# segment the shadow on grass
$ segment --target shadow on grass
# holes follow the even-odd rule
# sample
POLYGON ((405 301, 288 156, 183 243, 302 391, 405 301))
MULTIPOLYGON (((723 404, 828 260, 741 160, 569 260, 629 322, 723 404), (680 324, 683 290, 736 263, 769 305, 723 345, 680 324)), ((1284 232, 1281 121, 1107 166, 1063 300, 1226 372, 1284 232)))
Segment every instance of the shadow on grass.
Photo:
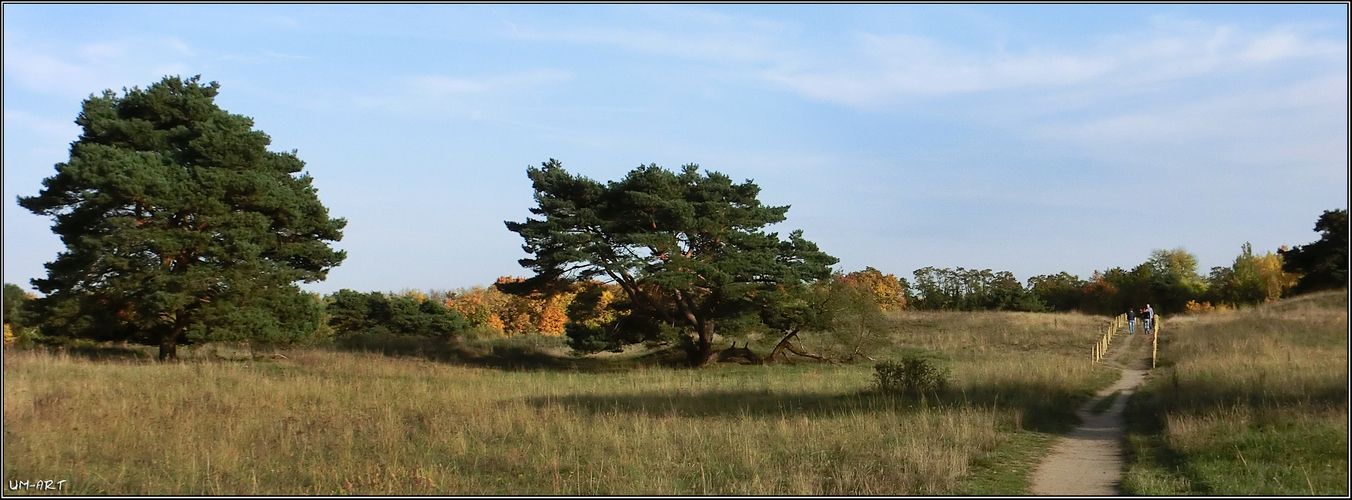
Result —
POLYGON ((549 371, 616 372, 647 366, 686 367, 684 354, 673 348, 661 349, 642 355, 623 357, 574 356, 556 354, 562 341, 533 339, 444 340, 402 336, 380 336, 366 335, 349 337, 335 342, 333 347, 342 351, 377 353, 394 357, 411 357, 446 363, 514 371, 545 370, 549 371))
POLYGON ((1305 406, 1336 408, 1347 404, 1349 391, 1344 379, 1332 378, 1317 384, 1287 387, 1265 387, 1261 389, 1231 384, 1217 384, 1202 380, 1192 380, 1180 382, 1172 371, 1167 387, 1149 388, 1149 395, 1158 399, 1157 405, 1169 413, 1184 414, 1200 414, 1220 408, 1235 407, 1246 407, 1254 409, 1305 406))
MULTIPOLYGON (((1129 445, 1125 447, 1126 459, 1127 464, 1146 464, 1163 473, 1176 475, 1186 479, 1191 489, 1187 494, 1200 495, 1212 494, 1209 488, 1191 468, 1183 456, 1168 446, 1163 435, 1165 431, 1164 410, 1158 395, 1142 389, 1131 395, 1123 413, 1129 445)), ((1150 493, 1135 490, 1140 486, 1131 481, 1125 481, 1122 485, 1125 494, 1134 495, 1142 495, 1150 493)))
POLYGON ((146 346, 84 343, 40 345, 25 348, 56 355, 62 355, 94 361, 107 362, 147 362, 156 360, 156 352, 151 348, 146 346))
MULTIPOLYGON (((24 348, 60 356, 60 355, 100 362, 158 363, 158 346, 134 344, 130 343, 100 342, 75 340, 30 346, 24 348)), ((278 357, 278 349, 274 347, 258 347, 252 350, 247 343, 233 342, 214 342, 216 343, 180 344, 175 362, 192 363, 243 362, 266 361, 278 357)))
MULTIPOLYGON (((1092 396, 1088 392, 1078 393, 1054 385, 1005 383, 961 387, 923 397, 903 397, 872 392, 838 395, 760 391, 659 392, 611 395, 583 394, 528 398, 527 402, 538 407, 560 405, 574 411, 593 414, 623 412, 659 416, 704 417, 727 417, 795 414, 830 415, 883 411, 914 411, 920 408, 1008 408, 1019 412, 1022 429, 1059 434, 1068 431, 1080 422, 1074 410, 1092 396)), ((687 367, 685 354, 675 347, 655 350, 640 356, 616 357, 574 356, 556 354, 563 342, 555 339, 545 346, 537 339, 497 339, 482 341, 443 341, 412 337, 367 337, 350 337, 334 345, 341 350, 378 353, 396 357, 415 357, 434 361, 514 371, 571 371, 597 373, 621 372, 641 367, 687 367)), ((777 370, 777 366, 765 366, 764 370, 777 370)))
POLYGON ((885 411, 908 412, 924 409, 989 408, 1008 408, 1020 412, 1023 429, 1041 432, 1065 432, 1079 422, 1073 410, 1086 396, 1060 392, 1056 388, 1036 385, 1000 384, 917 397, 893 395, 871 392, 837 395, 759 391, 711 391, 692 394, 679 392, 645 393, 610 395, 580 394, 526 398, 529 404, 539 407, 560 405, 576 412, 592 414, 632 413, 655 417, 723 417, 801 415, 825 417, 885 411))

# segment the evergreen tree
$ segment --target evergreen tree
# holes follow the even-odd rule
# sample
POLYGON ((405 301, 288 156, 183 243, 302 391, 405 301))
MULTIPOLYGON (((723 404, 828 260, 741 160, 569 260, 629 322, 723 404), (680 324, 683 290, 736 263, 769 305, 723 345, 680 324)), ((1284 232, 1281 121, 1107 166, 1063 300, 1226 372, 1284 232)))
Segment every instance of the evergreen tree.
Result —
POLYGON ((1324 211, 1315 224, 1314 230, 1322 234, 1319 240, 1308 244, 1296 247, 1281 253, 1284 258, 1284 269, 1289 272, 1302 274, 1294 289, 1297 293, 1334 288, 1343 288, 1348 286, 1348 267, 1349 225, 1347 209, 1324 211))
POLYGON ((69 161, 57 164, 38 195, 18 199, 23 208, 54 219, 53 229, 67 248, 46 266, 48 277, 31 281, 46 296, 38 301, 49 335, 132 341, 159 346, 160 360, 175 358, 179 344, 222 339, 244 339, 280 342, 306 335, 318 327, 320 304, 295 284, 322 280, 346 255, 328 245, 339 240, 346 220, 330 218, 296 152, 268 152, 269 136, 254 129, 251 118, 226 112, 217 106, 218 83, 202 84, 197 76, 187 79, 169 76, 145 89, 133 88, 119 96, 111 90, 85 100, 76 122, 83 132, 71 147, 69 161))
POLYGON ((505 224, 525 239, 524 250, 533 256, 519 262, 538 273, 526 282, 542 285, 560 280, 604 278, 620 286, 627 298, 631 322, 642 316, 656 321, 656 326, 684 331, 679 337, 694 366, 709 362, 717 325, 752 318, 758 309, 755 293, 830 278, 830 266, 838 261, 794 231, 786 242, 763 228, 784 220, 789 206, 764 206, 757 198, 760 188, 749 180, 735 185, 728 176, 715 172, 701 174, 697 165, 687 165, 678 173, 652 165, 639 167, 618 181, 605 184, 566 172, 555 159, 538 168, 528 168, 537 204, 530 212, 538 217, 505 224))

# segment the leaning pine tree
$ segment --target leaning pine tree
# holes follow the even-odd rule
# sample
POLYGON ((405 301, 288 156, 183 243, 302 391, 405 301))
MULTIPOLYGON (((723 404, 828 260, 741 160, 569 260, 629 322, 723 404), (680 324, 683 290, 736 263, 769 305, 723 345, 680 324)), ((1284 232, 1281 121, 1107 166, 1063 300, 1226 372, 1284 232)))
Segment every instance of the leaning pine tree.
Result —
POLYGON ((110 90, 86 100, 76 121, 83 133, 71 147, 69 161, 59 164, 38 195, 18 198, 21 206, 37 214, 54 217, 53 229, 67 248, 46 266, 48 277, 31 281, 45 296, 37 302, 47 335, 158 344, 160 360, 175 359, 177 345, 214 340, 291 341, 314 332, 320 321, 320 304, 315 297, 300 290, 296 283, 322 280, 346 255, 329 246, 341 237, 346 220, 330 218, 295 152, 269 152, 270 137, 254 129, 251 118, 226 112, 215 104, 218 83, 200 84, 200 78, 167 77, 145 89, 133 88, 120 97, 110 90))
MULTIPOLYGON (((766 306, 765 298, 782 296, 777 291, 796 288, 830 277, 830 266, 838 262, 794 230, 786 242, 763 228, 784 220, 789 206, 765 206, 757 198, 760 188, 749 180, 739 184, 717 171, 701 174, 697 165, 687 165, 678 173, 653 165, 638 167, 622 179, 604 184, 566 172, 558 161, 552 159, 540 168, 528 168, 538 206, 529 210, 537 217, 505 224, 524 239, 523 249, 534 256, 519 262, 537 273, 527 283, 544 284, 596 278, 618 284, 625 294, 631 320, 636 316, 651 320, 645 323, 677 329, 692 365, 701 366, 712 359, 714 337, 720 324, 744 324, 766 306)), ((596 330, 631 342, 641 338, 623 330, 643 326, 644 321, 629 321, 596 330)))

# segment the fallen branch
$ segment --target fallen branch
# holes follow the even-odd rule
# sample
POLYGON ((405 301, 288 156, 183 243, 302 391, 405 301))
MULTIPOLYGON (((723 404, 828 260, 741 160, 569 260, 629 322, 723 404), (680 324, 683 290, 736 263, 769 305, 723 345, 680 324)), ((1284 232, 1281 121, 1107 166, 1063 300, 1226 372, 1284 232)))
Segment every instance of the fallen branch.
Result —
POLYGON ((783 356, 786 351, 793 354, 800 356, 827 362, 835 365, 838 362, 827 357, 803 351, 799 347, 792 343, 792 339, 797 336, 798 331, 794 330, 785 335, 766 358, 766 361, 771 361, 783 356))
POLYGON ((764 360, 758 355, 749 349, 749 344, 739 348, 734 343, 732 347, 723 350, 718 353, 717 360, 720 362, 734 361, 745 364, 763 364, 764 360))

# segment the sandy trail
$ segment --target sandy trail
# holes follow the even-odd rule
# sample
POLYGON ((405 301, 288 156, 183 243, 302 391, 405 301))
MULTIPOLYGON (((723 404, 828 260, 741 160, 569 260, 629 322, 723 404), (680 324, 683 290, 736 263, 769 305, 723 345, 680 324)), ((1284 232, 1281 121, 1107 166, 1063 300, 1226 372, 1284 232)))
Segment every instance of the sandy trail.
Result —
POLYGON ((1116 383, 1100 391, 1076 412, 1084 423, 1056 442, 1049 456, 1044 459, 1032 476, 1030 493, 1036 495, 1117 495, 1123 468, 1122 442, 1124 431, 1122 414, 1128 397, 1143 382, 1148 366, 1148 359, 1141 363, 1141 346, 1148 346, 1150 337, 1140 333, 1138 328, 1138 334, 1129 337, 1122 334, 1116 339, 1115 352, 1105 362, 1122 370, 1122 375, 1116 383), (1097 402, 1117 391, 1121 392, 1105 412, 1094 414, 1090 410, 1097 402), (1120 360, 1126 360, 1130 367, 1120 365, 1120 360))

